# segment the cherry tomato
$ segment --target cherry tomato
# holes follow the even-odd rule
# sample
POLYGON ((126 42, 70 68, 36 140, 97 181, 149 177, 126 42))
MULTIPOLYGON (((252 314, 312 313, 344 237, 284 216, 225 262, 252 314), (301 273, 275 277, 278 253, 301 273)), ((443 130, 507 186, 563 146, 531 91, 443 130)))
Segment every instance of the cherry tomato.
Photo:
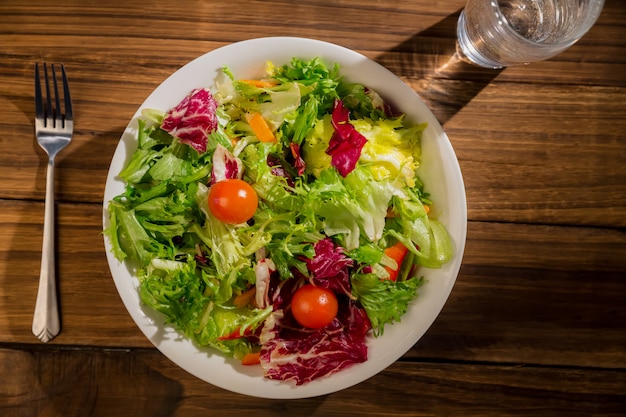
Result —
POLYGON ((309 284, 307 284, 295 291, 291 305, 292 312, 296 320, 303 326, 307 328, 315 329, 323 327, 329 324, 336 317, 338 309, 338 302, 336 296, 332 291, 309 284))
POLYGON ((214 216, 219 220, 225 223, 232 224, 239 224, 248 221, 254 214, 258 205, 258 197, 255 191, 249 184, 242 180, 238 179, 225 179, 214 184, 209 188, 208 203, 209 209, 214 216))

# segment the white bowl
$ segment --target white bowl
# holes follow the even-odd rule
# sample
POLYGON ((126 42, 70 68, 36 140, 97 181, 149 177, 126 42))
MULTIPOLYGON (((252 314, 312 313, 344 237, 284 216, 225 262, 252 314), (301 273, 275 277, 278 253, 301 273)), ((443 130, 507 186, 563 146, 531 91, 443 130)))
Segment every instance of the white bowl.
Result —
POLYGON ((341 73, 348 81, 361 83, 373 89, 414 122, 427 122, 428 126, 423 133, 421 166, 419 174, 437 209, 436 216, 446 227, 452 239, 455 251, 453 260, 440 269, 424 269, 419 273, 428 280, 420 289, 420 293, 400 323, 385 326, 384 336, 368 339, 369 358, 366 362, 352 366, 340 372, 300 386, 264 378, 259 366, 246 366, 213 350, 199 348, 163 322, 162 317, 141 304, 137 290, 139 283, 126 266, 112 256, 110 243, 105 236, 108 262, 116 287, 125 306, 137 325, 149 340, 167 357, 179 366, 200 379, 227 390, 247 395, 266 398, 303 398, 328 394, 347 388, 363 381, 382 371, 406 353, 424 334, 439 314, 452 289, 459 271, 464 250, 467 223, 465 190, 459 165, 449 139, 430 110, 414 91, 384 67, 358 53, 330 43, 303 38, 275 37, 248 40, 226 46, 205 54, 190 62, 174 73, 152 92, 134 116, 122 136, 112 160, 105 187, 103 220, 105 229, 108 225, 107 205, 110 200, 124 191, 124 183, 117 177, 136 147, 137 118, 143 108, 155 108, 165 111, 175 105, 191 90, 198 87, 212 87, 218 71, 226 64, 239 78, 253 78, 264 73, 267 60, 279 65, 288 63, 292 57, 307 59, 319 57, 329 66, 339 62, 341 73))

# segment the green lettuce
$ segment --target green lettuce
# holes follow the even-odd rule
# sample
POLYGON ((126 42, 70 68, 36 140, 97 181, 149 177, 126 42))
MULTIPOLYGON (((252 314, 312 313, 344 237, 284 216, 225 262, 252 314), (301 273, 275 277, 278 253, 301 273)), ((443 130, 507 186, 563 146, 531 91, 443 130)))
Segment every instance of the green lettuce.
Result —
POLYGON ((149 267, 141 271, 139 278, 141 283, 140 296, 143 303, 166 317, 168 322, 183 332, 183 334, 203 346, 210 346, 230 355, 241 358, 252 349, 250 342, 243 338, 226 338, 236 330, 255 329, 271 312, 271 308, 264 309, 235 307, 226 303, 232 294, 220 294, 225 287, 219 283, 219 279, 198 268, 194 259, 190 257, 181 261, 153 259, 149 267))
POLYGON ((353 293, 366 311, 371 323, 375 336, 381 336, 384 332, 384 325, 400 321, 402 317, 406 312, 410 303, 416 298, 418 294, 417 290, 423 284, 423 280, 419 278, 412 278, 408 280, 396 282, 388 280, 382 280, 375 274, 354 274, 351 278, 352 289, 353 293))

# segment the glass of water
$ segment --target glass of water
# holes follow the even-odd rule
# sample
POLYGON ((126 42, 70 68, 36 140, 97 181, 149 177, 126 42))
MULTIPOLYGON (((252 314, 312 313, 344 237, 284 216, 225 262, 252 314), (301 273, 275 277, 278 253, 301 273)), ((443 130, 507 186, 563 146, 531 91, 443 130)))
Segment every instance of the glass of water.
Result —
POLYGON ((499 68, 544 60, 559 54, 579 40, 595 23, 604 5, 604 0, 468 0, 465 8, 460 15, 457 26, 457 52, 462 60, 487 68, 499 68))

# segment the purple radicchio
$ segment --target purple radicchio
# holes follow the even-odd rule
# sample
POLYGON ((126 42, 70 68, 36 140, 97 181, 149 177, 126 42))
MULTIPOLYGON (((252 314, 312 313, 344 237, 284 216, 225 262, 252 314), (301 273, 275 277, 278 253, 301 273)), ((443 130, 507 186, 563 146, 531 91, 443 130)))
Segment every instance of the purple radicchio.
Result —
POLYGON ((301 154, 300 145, 292 142, 290 146, 291 153, 294 160, 293 164, 297 170, 299 176, 303 175, 306 169, 306 164, 301 154))
POLYGON ((315 252, 315 256, 311 259, 306 260, 308 268, 311 273, 311 283, 318 286, 328 289, 336 293, 343 293, 351 297, 349 273, 349 268, 354 266, 353 260, 344 254, 344 249, 340 246, 336 246, 330 238, 325 238, 316 243, 314 248, 315 252))
POLYGON ((340 305, 337 317, 328 325, 320 329, 305 329, 297 324, 288 310, 276 310, 267 318, 260 336, 261 348, 260 362, 267 378, 293 382, 297 385, 302 385, 318 378, 336 373, 354 364, 366 362, 368 354, 366 336, 371 327, 365 311, 357 307, 354 301, 344 298, 340 305))
POLYGON ((243 175, 243 164, 241 160, 233 155, 231 152, 222 145, 218 144, 213 154, 212 159, 213 165, 211 175, 211 184, 227 179, 241 179, 243 175))
POLYGON ((288 171, 283 164, 283 161, 275 155, 269 154, 266 161, 268 166, 271 167, 271 173, 276 176, 285 178, 286 182, 290 187, 294 187, 294 180, 292 175, 288 171))
POLYGON ((205 153, 207 148, 208 135, 217 129, 218 125, 218 121, 216 113, 217 103, 208 89, 194 89, 176 106, 169 110, 162 121, 161 128, 184 143, 189 145, 200 153, 205 153))
POLYGON ((362 149, 367 140, 363 135, 359 133, 349 121, 349 111, 343 104, 342 100, 336 100, 333 109, 331 116, 332 124, 334 128, 334 132, 330 140, 326 153, 331 156, 331 165, 336 168, 341 175, 345 177, 354 169, 360 157, 362 149))

